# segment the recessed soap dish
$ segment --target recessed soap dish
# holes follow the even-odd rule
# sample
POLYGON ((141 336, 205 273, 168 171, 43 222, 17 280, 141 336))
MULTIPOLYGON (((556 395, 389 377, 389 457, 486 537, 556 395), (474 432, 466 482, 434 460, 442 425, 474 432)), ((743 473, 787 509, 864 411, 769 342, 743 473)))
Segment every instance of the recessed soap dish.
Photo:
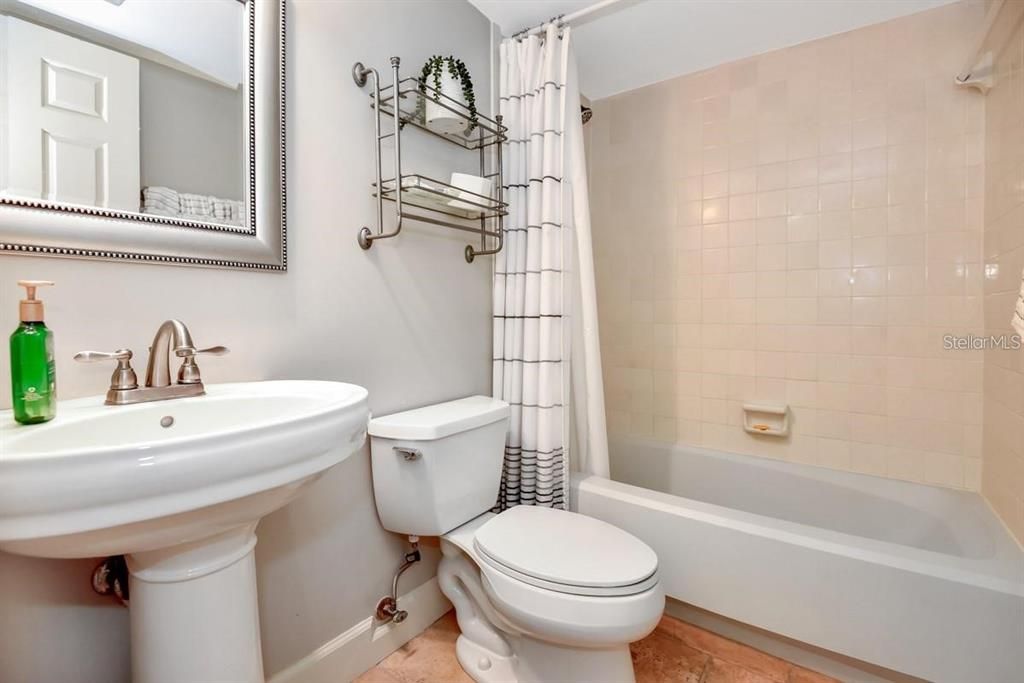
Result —
POLYGON ((784 404, 749 403, 743 404, 744 418, 744 430, 749 433, 760 435, 784 437, 789 434, 789 415, 788 406, 784 404))

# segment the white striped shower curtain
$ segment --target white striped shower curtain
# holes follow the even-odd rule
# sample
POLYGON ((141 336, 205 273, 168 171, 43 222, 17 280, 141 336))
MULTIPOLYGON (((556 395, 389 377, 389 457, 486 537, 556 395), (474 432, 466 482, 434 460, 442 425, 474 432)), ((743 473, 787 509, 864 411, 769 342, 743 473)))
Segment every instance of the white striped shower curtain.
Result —
POLYGON ((511 420, 497 510, 523 504, 569 508, 566 494, 571 446, 575 469, 608 476, 608 461, 589 214, 579 97, 574 58, 570 46, 571 29, 549 25, 543 35, 506 40, 501 44, 500 106, 509 139, 504 157, 505 196, 510 204, 505 224, 505 244, 495 261, 493 393, 511 405, 511 420))

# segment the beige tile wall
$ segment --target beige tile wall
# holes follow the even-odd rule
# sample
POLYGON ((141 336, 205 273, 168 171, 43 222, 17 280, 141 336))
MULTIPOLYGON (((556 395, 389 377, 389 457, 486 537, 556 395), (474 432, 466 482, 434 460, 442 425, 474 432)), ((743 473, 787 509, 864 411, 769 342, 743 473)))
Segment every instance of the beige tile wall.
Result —
POLYGON ((983 333, 982 253, 985 98, 952 84, 985 13, 981 3, 960 3, 722 66, 595 102, 589 152, 602 343, 610 431, 970 489, 981 487, 983 357, 979 351, 944 351, 943 334, 983 333), (790 439, 748 436, 741 428, 743 401, 788 402, 794 418, 790 439))
MULTIPOLYGON (((1024 28, 1019 27, 996 62, 995 85, 986 100, 985 246, 986 276, 984 284, 985 321, 988 332, 995 335, 1011 334, 1009 319, 1019 290, 1024 262, 1024 28)), ((985 356, 984 407, 983 492, 1019 540, 1024 544, 1024 388, 1024 350, 990 350, 985 356)))

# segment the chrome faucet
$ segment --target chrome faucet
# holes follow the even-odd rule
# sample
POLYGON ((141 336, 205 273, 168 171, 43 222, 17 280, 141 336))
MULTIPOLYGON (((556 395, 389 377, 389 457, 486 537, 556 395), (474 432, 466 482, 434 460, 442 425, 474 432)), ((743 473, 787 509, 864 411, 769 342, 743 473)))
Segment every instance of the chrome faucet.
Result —
POLYGON ((105 403, 109 405, 121 405, 202 395, 206 392, 194 357, 201 354, 224 355, 229 351, 226 347, 216 346, 203 349, 196 349, 189 331, 182 321, 172 319, 162 323, 153 339, 148 359, 144 386, 139 388, 136 374, 130 363, 133 353, 128 348, 112 352, 83 351, 76 354, 73 359, 80 362, 94 362, 104 360, 115 360, 119 364, 112 376, 105 403), (177 372, 176 382, 172 383, 170 371, 170 353, 183 360, 177 372))

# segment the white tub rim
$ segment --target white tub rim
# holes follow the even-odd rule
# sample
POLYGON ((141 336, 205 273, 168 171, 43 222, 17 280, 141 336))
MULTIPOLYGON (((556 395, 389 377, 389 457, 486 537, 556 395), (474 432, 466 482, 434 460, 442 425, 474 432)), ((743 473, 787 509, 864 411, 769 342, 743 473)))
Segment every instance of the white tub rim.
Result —
POLYGON ((1024 567, 1020 568, 1020 577, 1009 578, 1004 567, 1002 572, 983 572, 982 568, 990 568, 1001 559, 979 561, 912 547, 762 515, 616 481, 600 476, 574 472, 571 479, 572 499, 577 500, 581 492, 589 492, 614 498, 623 502, 651 507, 666 513, 685 517, 716 526, 769 538, 814 550, 988 589, 1024 598, 1024 567))

